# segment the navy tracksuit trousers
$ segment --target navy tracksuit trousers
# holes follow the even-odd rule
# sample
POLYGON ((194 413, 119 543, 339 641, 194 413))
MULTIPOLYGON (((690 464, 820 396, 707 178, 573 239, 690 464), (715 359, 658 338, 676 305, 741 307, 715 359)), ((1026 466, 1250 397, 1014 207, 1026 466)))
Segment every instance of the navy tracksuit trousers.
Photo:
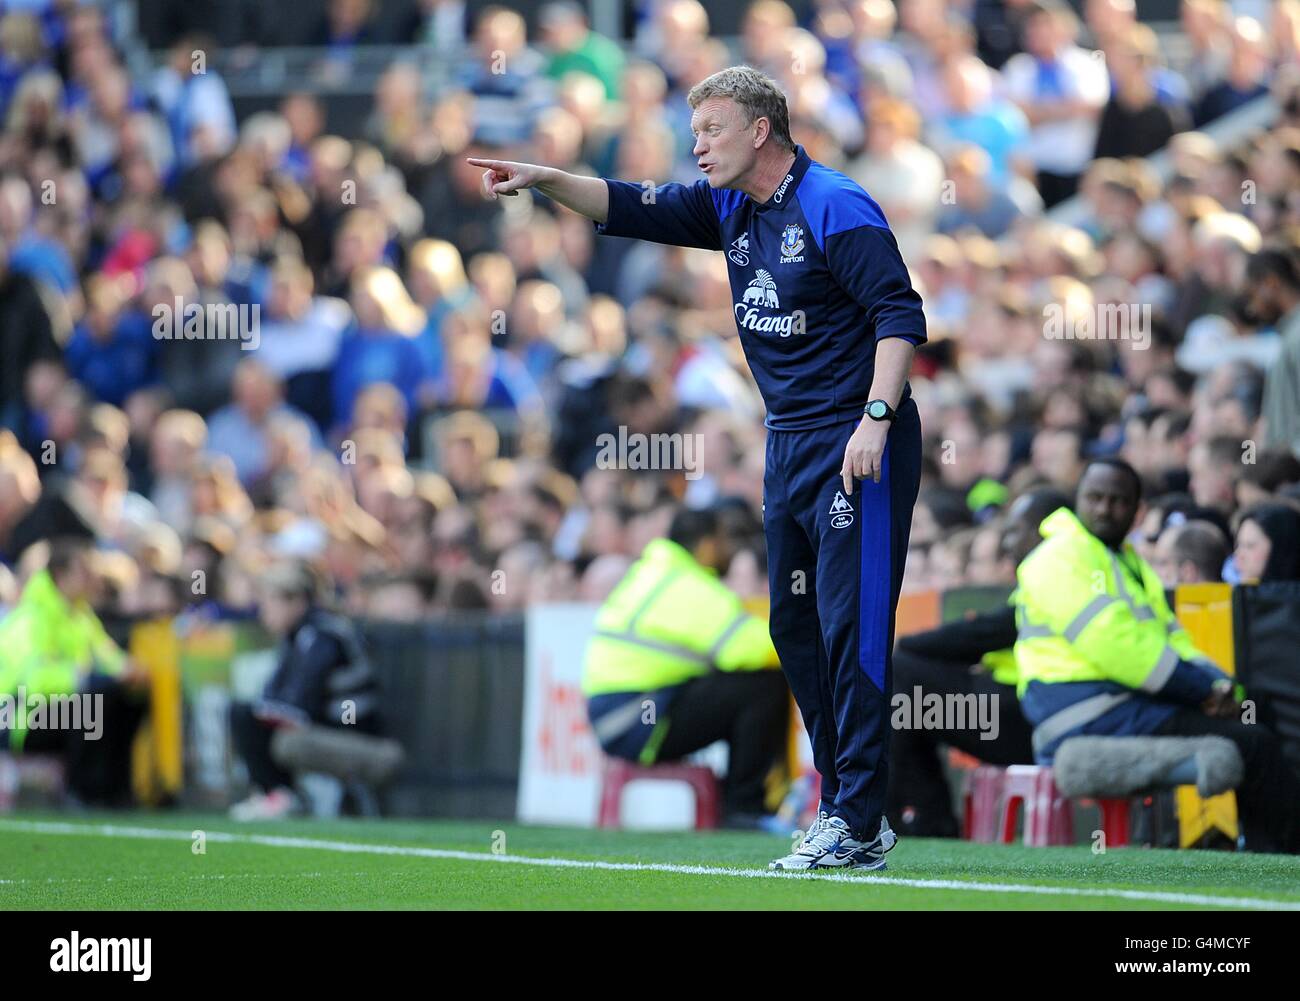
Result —
POLYGON ((878 833, 888 785, 894 620, 921 471, 921 426, 916 404, 908 394, 891 426, 883 455, 880 481, 855 480, 852 496, 845 494, 840 473, 845 449, 858 420, 805 431, 768 431, 764 488, 764 524, 768 550, 771 635, 812 743, 814 764, 822 778, 821 809, 846 820, 855 838, 870 842, 878 833))

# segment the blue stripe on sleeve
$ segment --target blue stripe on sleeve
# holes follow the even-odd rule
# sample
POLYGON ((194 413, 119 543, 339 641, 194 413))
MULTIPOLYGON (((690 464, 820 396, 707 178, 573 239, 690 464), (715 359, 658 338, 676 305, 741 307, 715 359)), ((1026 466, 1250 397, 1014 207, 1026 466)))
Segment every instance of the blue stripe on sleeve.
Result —
POLYGON ((809 168, 798 189, 799 203, 809 224, 814 242, 825 252, 826 240, 837 234, 865 226, 889 229, 888 224, 880 207, 868 193, 848 177, 815 162, 809 168))

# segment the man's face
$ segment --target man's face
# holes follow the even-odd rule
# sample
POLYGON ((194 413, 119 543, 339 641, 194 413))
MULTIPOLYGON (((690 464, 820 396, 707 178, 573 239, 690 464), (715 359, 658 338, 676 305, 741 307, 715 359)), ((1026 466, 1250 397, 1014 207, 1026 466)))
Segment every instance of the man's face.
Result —
POLYGON ((753 167, 758 153, 754 145, 757 123, 747 123, 743 109, 730 98, 711 98, 701 102, 692 115, 691 128, 696 140, 693 150, 697 163, 713 188, 731 187, 753 167))
POLYGON ((1177 528, 1172 526, 1163 532, 1156 543, 1150 562, 1165 589, 1171 589, 1181 583, 1179 562, 1176 550, 1177 528))
POLYGON ((1283 313, 1277 293, 1279 283, 1275 276, 1269 275, 1257 282, 1250 283, 1245 291, 1247 310, 1251 317, 1263 325, 1270 326, 1277 323, 1283 313))
POLYGON ((58 581, 58 587, 68 602, 73 603, 88 599, 92 591, 93 583, 93 578, 87 557, 83 554, 77 556, 63 573, 58 581))
POLYGON ((701 539, 696 545, 692 554, 700 565, 713 570, 720 575, 726 572, 732 555, 729 550, 729 545, 723 532, 719 531, 701 539))
POLYGON ((1234 501, 1233 478, 1215 464, 1207 448, 1196 447, 1191 450, 1189 458, 1189 490, 1198 506, 1213 507, 1230 510, 1234 501))
POLYGON ((307 602, 301 598, 286 595, 273 588, 267 587, 262 590, 259 603, 259 616, 262 623, 273 636, 286 635, 307 611, 307 602))
POLYGON ((1156 546, 1160 538, 1163 529, 1165 514, 1164 510, 1157 508, 1146 508, 1138 524, 1138 533, 1134 541, 1135 547, 1140 555, 1149 562, 1154 562, 1156 546))
POLYGON ((1132 526, 1138 505, 1133 483, 1127 475, 1115 467, 1096 465, 1087 470, 1079 484, 1076 502, 1076 512, 1085 528, 1109 546, 1117 549, 1132 526))
POLYGON ((1002 533, 999 546, 1001 556, 1017 567, 1042 540, 1039 526, 1044 518, 1039 518, 1033 509, 1032 498, 1023 495, 1008 509, 1006 526, 1002 533))
POLYGON ((1145 80, 1145 68, 1137 51, 1130 46, 1121 43, 1112 47, 1109 53, 1108 65, 1117 80, 1125 84, 1138 84, 1145 80))
POLYGON ((945 485, 962 488, 966 488, 980 476, 983 468, 985 442, 974 425, 967 421, 962 421, 949 427, 945 439, 952 442, 951 456, 955 461, 943 463, 940 467, 940 476, 945 485))
POLYGON ((1014 567, 1001 559, 1001 533, 995 527, 986 527, 977 534, 972 544, 967 567, 967 575, 971 584, 981 585, 1014 583, 1014 567))
POLYGON ((276 386, 269 372, 255 364, 244 364, 236 372, 233 384, 233 394, 235 402, 247 413, 258 419, 263 419, 276 405, 276 386))
POLYGON ((1059 37, 1054 16, 1048 13, 1036 13, 1029 18, 1025 24, 1024 44, 1026 49, 1037 58, 1045 60, 1053 58, 1058 47, 1059 37))
POLYGON ((279 273, 272 280, 268 310, 274 319, 289 319, 300 315, 304 299, 307 299, 305 285, 301 279, 286 273, 279 273))

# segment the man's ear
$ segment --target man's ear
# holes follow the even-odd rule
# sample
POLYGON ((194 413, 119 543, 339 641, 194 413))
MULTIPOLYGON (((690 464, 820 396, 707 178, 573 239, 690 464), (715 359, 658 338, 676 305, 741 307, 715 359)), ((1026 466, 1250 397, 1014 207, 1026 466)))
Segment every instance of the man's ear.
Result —
POLYGON ((767 117, 763 116, 755 120, 755 135, 754 148, 758 149, 762 147, 771 133, 771 128, 770 121, 767 117))

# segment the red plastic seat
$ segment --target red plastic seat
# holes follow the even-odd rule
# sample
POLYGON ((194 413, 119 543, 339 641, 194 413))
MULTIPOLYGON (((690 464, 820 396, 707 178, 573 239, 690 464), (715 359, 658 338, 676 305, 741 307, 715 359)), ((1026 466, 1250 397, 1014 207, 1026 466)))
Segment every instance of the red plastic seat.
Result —
POLYGON ((635 780, 676 781, 686 783, 693 791, 695 799, 695 829, 700 830, 717 828, 720 820, 720 796, 717 778, 711 768, 681 763, 669 763, 650 766, 642 766, 618 758, 605 758, 598 822, 600 828, 617 828, 621 826, 622 795, 626 786, 635 780))
POLYGON ((1101 813, 1102 830, 1104 835, 1106 848, 1123 847, 1129 845, 1131 800, 1127 798, 1104 798, 1096 801, 1101 813))
POLYGON ((1001 843, 1009 844, 1014 840, 1019 808, 1023 803, 1025 812, 1023 843, 1027 846, 1067 845, 1074 842, 1072 807, 1070 802, 1056 790, 1050 766, 1014 765, 1007 768, 1003 777, 1002 798, 999 827, 1001 843))
POLYGON ((968 772, 963 797, 963 837, 968 840, 984 843, 997 842, 1004 774, 1005 769, 991 765, 979 765, 968 772))
MULTIPOLYGON (((963 797, 963 838, 984 843, 1013 842, 1021 803, 1025 805, 1024 845, 1066 845, 1074 843, 1072 802, 1056 790, 1050 768, 1039 766, 1013 766, 1009 768, 982 765, 968 772, 963 797)), ((1124 847, 1130 845, 1130 818, 1132 801, 1128 798, 1104 798, 1095 800, 1100 812, 1106 848, 1124 847)))

